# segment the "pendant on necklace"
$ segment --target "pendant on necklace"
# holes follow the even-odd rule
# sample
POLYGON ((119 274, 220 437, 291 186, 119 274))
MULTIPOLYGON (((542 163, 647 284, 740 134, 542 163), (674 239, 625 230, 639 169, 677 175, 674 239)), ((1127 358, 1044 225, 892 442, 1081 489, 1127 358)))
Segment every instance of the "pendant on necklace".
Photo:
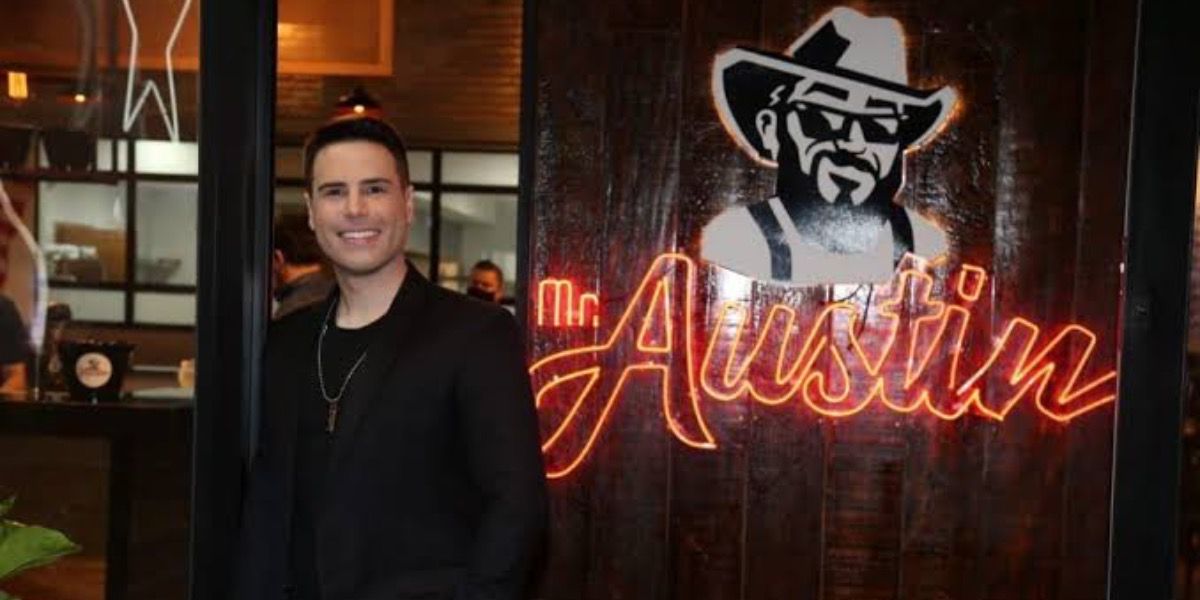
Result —
POLYGON ((338 413, 338 402, 332 402, 328 404, 328 410, 326 424, 326 433, 331 434, 334 432, 336 425, 338 413))

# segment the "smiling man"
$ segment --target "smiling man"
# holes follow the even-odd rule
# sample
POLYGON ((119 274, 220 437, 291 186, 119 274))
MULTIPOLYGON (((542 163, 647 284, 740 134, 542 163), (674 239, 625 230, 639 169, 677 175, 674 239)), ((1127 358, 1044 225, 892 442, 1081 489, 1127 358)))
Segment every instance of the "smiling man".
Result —
POLYGON ((402 140, 389 125, 374 119, 353 119, 329 123, 310 138, 305 153, 309 223, 334 272, 338 286, 326 301, 276 322, 269 335, 266 361, 267 381, 258 446, 247 495, 239 588, 243 599, 358 600, 415 598, 520 599, 544 531, 547 501, 534 404, 515 322, 504 309, 435 287, 406 261, 404 251, 413 214, 413 197, 402 140))

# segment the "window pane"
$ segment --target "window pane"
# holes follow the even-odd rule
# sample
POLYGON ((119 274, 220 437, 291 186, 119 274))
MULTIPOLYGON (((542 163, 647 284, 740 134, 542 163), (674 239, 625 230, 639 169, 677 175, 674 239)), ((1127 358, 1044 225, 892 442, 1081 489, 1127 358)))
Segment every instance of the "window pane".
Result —
POLYGON ((134 303, 134 319, 137 323, 146 324, 195 325, 196 304, 195 294, 180 294, 143 292, 135 294, 134 303))
POLYGON ((442 175, 443 182, 450 184, 488 185, 493 186, 518 186, 518 155, 514 153, 458 152, 447 152, 443 154, 442 175))
POLYGON ((416 183, 428 183, 432 182, 432 153, 428 151, 412 150, 407 152, 407 158, 409 165, 409 174, 411 182, 416 183))
POLYGON ((49 300, 53 303, 65 303, 70 307, 72 319, 82 321, 111 322, 119 322, 124 321, 124 293, 119 291, 51 288, 49 292, 49 300))
POLYGON ((111 185, 88 183, 60 182, 40 182, 39 187, 38 236, 46 256, 50 280, 90 283, 120 282, 126 279, 126 209, 124 184, 111 185))
POLYGON ((197 184, 181 184, 153 182, 137 184, 137 235, 136 282, 146 284, 161 284, 194 285, 196 281, 196 256, 197 184))
POLYGON ((505 282, 504 296, 512 296, 516 273, 517 195, 448 193, 442 196, 441 252, 439 272, 441 285, 452 289, 465 290, 469 281, 470 269, 477 261, 488 259, 502 269, 505 282))
MULTIPOLYGON (((97 160, 96 165, 98 170, 105 171, 113 171, 112 158, 114 145, 111 139, 102 138, 97 141, 97 160)), ((127 165, 127 142, 124 140, 117 140, 115 145, 117 156, 117 166, 116 170, 122 172, 126 171, 127 165)))
POLYGON ((414 217, 410 228, 406 251, 407 257, 426 278, 430 275, 431 230, 432 224, 432 194, 424 191, 417 191, 414 195, 414 217))
POLYGON ((165 140, 138 140, 135 144, 136 171, 140 173, 194 175, 198 173, 198 144, 194 142, 173 142, 165 140))

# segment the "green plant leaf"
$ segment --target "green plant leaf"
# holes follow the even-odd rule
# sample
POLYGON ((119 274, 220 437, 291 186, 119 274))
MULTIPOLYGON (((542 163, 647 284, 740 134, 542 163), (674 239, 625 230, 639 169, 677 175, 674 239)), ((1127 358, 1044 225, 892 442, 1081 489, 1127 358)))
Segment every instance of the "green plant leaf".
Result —
MULTIPOLYGON (((16 501, 16 496, 12 496, 7 499, 0 502, 0 517, 5 516, 12 508, 16 501)), ((0 596, 0 600, 4 600, 4 598, 0 596)))
POLYGON ((23 571, 48 564, 62 557, 79 551, 81 548, 60 532, 42 527, 21 525, 8 521, 3 524, 9 526, 0 541, 0 580, 23 571))

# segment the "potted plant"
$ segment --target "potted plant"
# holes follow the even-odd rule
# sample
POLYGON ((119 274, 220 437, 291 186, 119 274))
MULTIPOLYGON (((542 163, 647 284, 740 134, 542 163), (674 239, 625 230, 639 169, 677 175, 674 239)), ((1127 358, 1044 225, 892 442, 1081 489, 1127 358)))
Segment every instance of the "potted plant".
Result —
MULTIPOLYGON (((24 524, 3 518, 15 503, 15 497, 0 503, 0 580, 30 569, 46 565, 72 553, 78 552, 81 548, 60 532, 46 528, 24 524)), ((0 589, 0 600, 17 600, 4 592, 0 589)))

